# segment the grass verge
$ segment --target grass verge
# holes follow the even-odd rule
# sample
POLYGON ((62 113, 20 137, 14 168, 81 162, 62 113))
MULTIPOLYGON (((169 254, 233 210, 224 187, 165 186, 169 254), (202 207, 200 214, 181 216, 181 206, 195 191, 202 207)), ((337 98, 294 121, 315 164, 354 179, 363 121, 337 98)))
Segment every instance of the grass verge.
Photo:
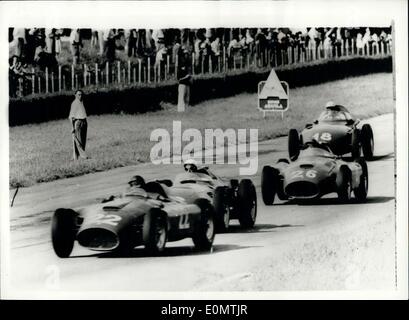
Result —
POLYGON ((182 114, 177 113, 175 105, 167 104, 162 111, 131 115, 124 114, 92 116, 88 117, 88 130, 87 151, 92 159, 72 162, 72 144, 69 120, 59 120, 38 124, 10 127, 10 162, 10 187, 29 186, 37 183, 85 174, 150 161, 150 151, 155 142, 150 142, 150 133, 157 128, 163 128, 172 133, 172 122, 179 119, 182 123, 182 130, 189 128, 197 128, 203 133, 206 128, 236 129, 243 128, 257 128, 259 141, 285 135, 290 128, 301 129, 306 123, 314 120, 328 100, 345 105, 355 116, 362 119, 394 111, 392 95, 392 73, 379 73, 336 81, 318 85, 292 89, 290 93, 290 108, 285 114, 283 122, 279 114, 272 114, 263 120, 262 113, 257 110, 257 94, 246 93, 227 98, 208 101, 199 104, 182 114))

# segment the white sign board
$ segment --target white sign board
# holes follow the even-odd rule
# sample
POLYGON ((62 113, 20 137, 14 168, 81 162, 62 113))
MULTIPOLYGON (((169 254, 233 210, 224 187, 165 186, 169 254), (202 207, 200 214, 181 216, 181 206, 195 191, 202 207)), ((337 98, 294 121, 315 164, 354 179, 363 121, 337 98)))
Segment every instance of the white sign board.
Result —
POLYGON ((266 112, 273 112, 278 111, 282 113, 282 118, 284 112, 288 110, 289 106, 289 86, 287 82, 281 81, 278 78, 274 69, 272 69, 269 76, 267 80, 259 82, 258 87, 258 109, 263 112, 264 117, 266 112))

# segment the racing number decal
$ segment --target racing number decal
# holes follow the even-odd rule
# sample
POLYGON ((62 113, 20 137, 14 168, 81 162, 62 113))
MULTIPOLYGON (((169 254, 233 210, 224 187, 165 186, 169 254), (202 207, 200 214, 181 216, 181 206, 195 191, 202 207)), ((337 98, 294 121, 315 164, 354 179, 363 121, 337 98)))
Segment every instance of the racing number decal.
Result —
POLYGON ((321 133, 317 133, 313 135, 313 138, 317 141, 321 140, 323 141, 327 141, 327 142, 332 140, 332 135, 328 132, 325 132, 321 133))
POLYGON ((116 226, 121 219, 123 219, 119 216, 114 214, 103 215, 105 214, 97 214, 93 217, 92 221, 96 224, 108 224, 114 226, 116 226))
POLYGON ((190 226, 190 224, 188 220, 189 216, 187 215, 182 215, 180 216, 179 225, 179 229, 188 229, 190 226))
POLYGON ((304 176, 308 178, 315 178, 317 174, 317 171, 315 170, 309 170, 305 171, 301 170, 297 170, 297 171, 292 172, 292 178, 303 178, 304 176))

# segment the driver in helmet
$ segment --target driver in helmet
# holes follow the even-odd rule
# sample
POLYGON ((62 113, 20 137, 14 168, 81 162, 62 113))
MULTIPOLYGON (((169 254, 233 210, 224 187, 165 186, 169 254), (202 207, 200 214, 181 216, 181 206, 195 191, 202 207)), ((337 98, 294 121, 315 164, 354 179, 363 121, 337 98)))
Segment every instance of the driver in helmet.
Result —
POLYGON ((140 191, 141 187, 143 189, 145 185, 145 180, 141 177, 142 176, 136 175, 132 177, 128 183, 128 185, 124 194, 127 195, 131 194, 136 191, 140 191))
POLYGON ((321 120, 345 120, 345 116, 344 116, 343 112, 340 111, 335 109, 336 105, 333 101, 328 101, 325 106, 326 110, 324 114, 323 115, 321 120))
POLYGON ((184 164, 184 168, 186 172, 196 173, 198 170, 197 162, 196 161, 192 159, 187 159, 184 164))

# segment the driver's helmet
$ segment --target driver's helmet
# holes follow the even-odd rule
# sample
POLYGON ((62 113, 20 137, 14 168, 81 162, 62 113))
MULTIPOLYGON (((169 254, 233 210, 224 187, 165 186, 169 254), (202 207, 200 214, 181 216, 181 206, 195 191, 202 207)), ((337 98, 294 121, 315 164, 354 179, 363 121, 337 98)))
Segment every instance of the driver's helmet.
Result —
POLYGON ((193 159, 189 159, 184 162, 184 167, 185 171, 190 172, 197 172, 198 168, 197 166, 197 162, 193 159))
POLYGON ((329 108, 334 107, 337 105, 332 101, 330 101, 326 103, 325 108, 329 108))
POLYGON ((145 185, 145 180, 140 176, 138 175, 134 175, 128 183, 130 187, 139 187, 143 188, 145 185))

